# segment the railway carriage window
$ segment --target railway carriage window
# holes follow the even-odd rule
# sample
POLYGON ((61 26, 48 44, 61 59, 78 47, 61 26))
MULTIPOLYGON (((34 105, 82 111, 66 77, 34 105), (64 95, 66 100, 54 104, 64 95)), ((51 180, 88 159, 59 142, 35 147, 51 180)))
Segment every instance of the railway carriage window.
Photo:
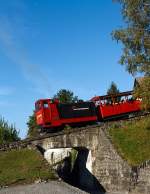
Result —
POLYGON ((120 103, 124 103, 124 98, 123 95, 120 99, 120 103))
POLYGON ((105 105, 106 104, 107 105, 111 105, 111 102, 110 101, 106 101, 105 105))
POLYGON ((133 100, 133 98, 131 97, 127 100, 130 102, 134 101, 133 100))
POLYGON ((98 106, 103 104, 99 101, 96 101, 95 105, 98 106))

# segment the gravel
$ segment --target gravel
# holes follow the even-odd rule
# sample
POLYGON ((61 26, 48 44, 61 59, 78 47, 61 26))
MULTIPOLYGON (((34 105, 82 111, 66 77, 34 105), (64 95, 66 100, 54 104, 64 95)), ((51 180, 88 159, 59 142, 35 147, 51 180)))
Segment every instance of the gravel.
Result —
POLYGON ((86 192, 82 191, 77 188, 71 186, 61 181, 62 182, 56 181, 50 181, 52 182, 44 183, 43 182, 38 184, 25 185, 12 187, 4 188, 0 190, 0 194, 87 194, 86 192))
MULTIPOLYGON (((36 183, 29 185, 25 185, 15 186, 4 188, 0 188, 0 194, 88 194, 88 193, 83 191, 68 184, 64 182, 60 181, 51 181, 47 183, 41 182, 43 183, 36 183)), ((107 194, 128 194, 128 192, 124 191, 117 191, 119 192, 104 193, 107 194)), ((92 192, 92 194, 101 194, 103 193, 97 192, 92 192)), ((132 192, 130 193, 132 194, 132 192)))

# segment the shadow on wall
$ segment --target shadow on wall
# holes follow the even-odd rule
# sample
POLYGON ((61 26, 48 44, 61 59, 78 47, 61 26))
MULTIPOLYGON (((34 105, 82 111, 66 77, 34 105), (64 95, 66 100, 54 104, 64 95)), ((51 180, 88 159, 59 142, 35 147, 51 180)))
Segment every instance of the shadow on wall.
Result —
POLYGON ((86 148, 77 148, 78 154, 73 168, 71 172, 71 161, 70 157, 66 158, 64 161, 63 165, 58 167, 57 172, 60 177, 66 182, 87 192, 91 194, 102 194, 106 193, 106 191, 96 178, 86 167, 87 160, 89 152, 90 151, 86 148))

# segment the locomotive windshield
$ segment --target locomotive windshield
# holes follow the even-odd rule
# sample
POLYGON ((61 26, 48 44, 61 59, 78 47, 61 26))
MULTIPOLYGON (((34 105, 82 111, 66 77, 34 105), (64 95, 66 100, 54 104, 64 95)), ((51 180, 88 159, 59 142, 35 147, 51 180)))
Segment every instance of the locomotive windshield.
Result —
POLYGON ((48 101, 40 101, 36 102, 35 106, 35 110, 36 112, 43 108, 48 108, 49 106, 48 105, 48 101))
POLYGON ((35 110, 36 112, 40 110, 42 107, 42 106, 41 102, 37 102, 35 105, 35 110))

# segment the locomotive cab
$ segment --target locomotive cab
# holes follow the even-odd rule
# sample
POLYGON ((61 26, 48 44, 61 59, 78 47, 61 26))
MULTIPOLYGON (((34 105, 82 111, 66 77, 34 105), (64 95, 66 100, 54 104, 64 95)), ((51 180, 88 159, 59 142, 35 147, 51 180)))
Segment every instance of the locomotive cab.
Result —
POLYGON ((50 128, 55 126, 59 126, 61 124, 59 119, 59 115, 57 109, 58 100, 44 99, 40 99, 42 100, 38 100, 35 104, 35 110, 36 122, 39 127, 44 128, 50 128))
POLYGON ((40 100, 35 103, 35 109, 36 121, 39 126, 43 125, 50 124, 51 117, 50 110, 49 100, 45 99, 46 100, 40 100))

